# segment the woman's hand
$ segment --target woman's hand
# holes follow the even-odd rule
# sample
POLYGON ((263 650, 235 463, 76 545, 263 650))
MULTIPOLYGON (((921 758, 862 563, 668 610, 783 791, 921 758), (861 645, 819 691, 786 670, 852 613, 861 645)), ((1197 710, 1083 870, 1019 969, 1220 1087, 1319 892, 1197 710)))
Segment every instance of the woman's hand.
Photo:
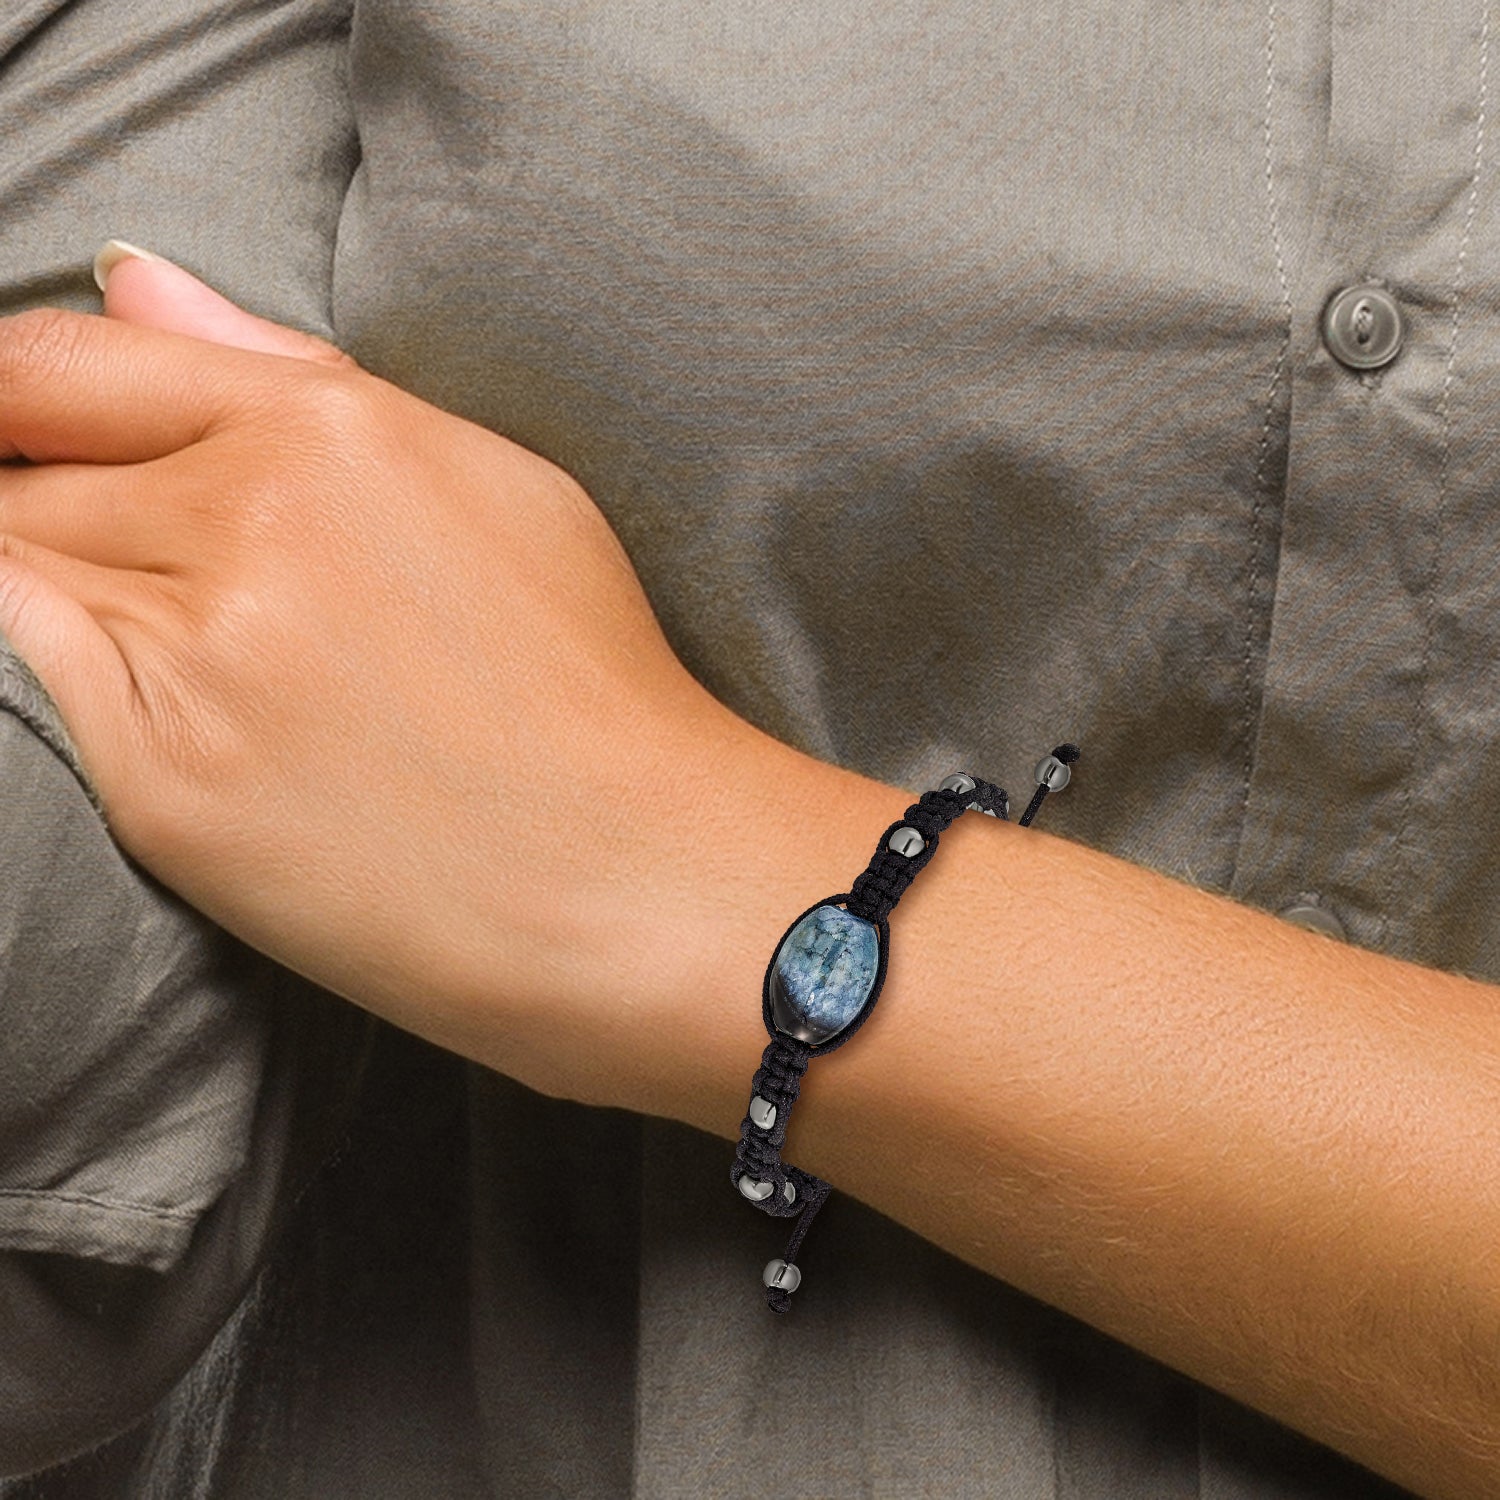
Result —
POLYGON ((665 909, 692 878, 676 868, 696 815, 723 793, 722 768, 753 731, 690 677, 663 636, 628 558, 602 514, 572 478, 544 459, 397 389, 316 339, 251 318, 174 266, 127 258, 111 272, 107 318, 45 310, 0 320, 0 457, 30 461, 0 465, 0 627, 56 700, 121 846, 160 880, 256 948, 392 1021, 558 1095, 611 1103, 609 1027, 627 1024, 663 979, 657 933, 665 909))

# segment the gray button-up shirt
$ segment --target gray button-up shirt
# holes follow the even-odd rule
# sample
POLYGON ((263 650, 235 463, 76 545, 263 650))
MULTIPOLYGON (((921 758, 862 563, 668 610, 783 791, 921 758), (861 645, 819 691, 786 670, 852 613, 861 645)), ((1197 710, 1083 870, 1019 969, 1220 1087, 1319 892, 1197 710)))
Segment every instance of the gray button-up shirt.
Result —
MULTIPOLYGON (((957 765, 1013 786, 1063 737, 1084 745, 1093 788, 1048 810, 1053 832, 1413 962, 1500 982, 1500 905, 1488 861, 1500 790, 1487 727, 1500 712, 1500 585, 1488 474, 1500 407, 1500 271, 1488 1, 1247 7, 908 0, 804 6, 571 0, 554 5, 359 0, 348 32, 327 0, 214 14, 202 0, 171 0, 128 43, 96 0, 0 23, 12 130, 0 135, 4 305, 96 305, 81 267, 110 233, 177 258, 253 310, 331 335, 373 371, 534 448, 578 475, 617 530, 682 661, 736 712, 807 752, 918 792, 957 765), (1361 371, 1329 351, 1322 315, 1339 291, 1380 287, 1403 324, 1396 357, 1361 371)), ((556 1102, 373 1023, 269 970, 116 861, 47 707, 17 692, 0 746, 7 789, 25 769, 29 801, 2 826, 31 882, 3 898, 39 915, 3 947, 1 1008, 34 1017, 70 994, 42 1108, 25 1093, 46 1027, 0 1047, 0 1460, 50 1461, 133 1423, 132 1431, 15 1496, 426 1497, 976 1496, 994 1500, 1330 1500, 1400 1493, 1327 1450, 960 1262, 857 1201, 834 1195, 811 1252, 839 1268, 789 1320, 767 1315, 755 1278, 775 1244, 727 1183, 732 1145, 670 1121, 556 1102), (108 1152, 111 1036, 118 1067, 158 1082, 132 1105, 130 1150, 108 1152), (68 954, 46 931, 94 929, 102 978, 68 992, 68 954), (344 1132, 305 1102, 323 1079, 358 1083, 344 1132), (333 1138, 343 1154, 296 1197, 333 1138)))

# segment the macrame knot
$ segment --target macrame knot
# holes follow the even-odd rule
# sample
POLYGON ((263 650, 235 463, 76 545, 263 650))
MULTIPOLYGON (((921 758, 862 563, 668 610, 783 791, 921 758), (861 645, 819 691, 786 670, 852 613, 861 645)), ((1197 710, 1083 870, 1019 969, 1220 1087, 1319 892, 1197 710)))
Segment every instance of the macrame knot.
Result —
MULTIPOLYGON (((1003 787, 957 771, 939 787, 926 791, 883 833, 874 855, 845 895, 828 898, 833 913, 823 913, 806 952, 798 952, 797 984, 829 1004, 840 1025, 804 1023, 811 1012, 793 1012, 806 1035, 821 1035, 821 1044, 811 1044, 777 1030, 771 1015, 791 1025, 777 1006, 785 1003, 785 991, 772 989, 773 970, 778 984, 786 980, 780 947, 768 972, 763 1004, 771 1037, 753 1080, 749 1110, 743 1120, 730 1179, 742 1195, 768 1216, 797 1218, 784 1257, 768 1262, 762 1274, 767 1304, 773 1312, 789 1313, 792 1295, 802 1278, 794 1259, 810 1226, 831 1191, 831 1184, 780 1160, 792 1108, 813 1051, 831 1051, 858 1030, 879 996, 879 976, 864 975, 866 999, 855 1013, 838 1015, 841 982, 852 996, 846 1011, 854 1011, 860 992, 844 971, 859 969, 848 959, 850 922, 836 907, 879 928, 879 944, 886 944, 886 918, 937 848, 941 833, 967 809, 1009 820, 1008 797, 1003 787)), ((1036 792, 1019 823, 1027 827, 1047 795, 1068 785, 1070 765, 1080 757, 1078 746, 1065 742, 1036 765, 1036 792)), ((803 926, 818 908, 812 908, 787 932, 802 941, 803 926)))

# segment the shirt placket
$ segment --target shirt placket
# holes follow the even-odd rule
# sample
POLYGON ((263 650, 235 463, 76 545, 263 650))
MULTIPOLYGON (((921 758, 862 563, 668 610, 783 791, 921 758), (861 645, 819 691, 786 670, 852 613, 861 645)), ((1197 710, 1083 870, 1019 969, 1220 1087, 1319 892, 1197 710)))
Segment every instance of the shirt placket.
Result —
POLYGON ((1420 919, 1439 889, 1413 895, 1443 834, 1430 801, 1437 762, 1462 751, 1433 729, 1446 662, 1434 647, 1455 561, 1473 542, 1474 514, 1454 528, 1453 496, 1473 479, 1474 455, 1455 398, 1462 381, 1493 353, 1471 335, 1474 291, 1495 285, 1495 235, 1476 232, 1488 221, 1482 164, 1488 39, 1487 7, 1336 0, 1332 10, 1328 138, 1305 253, 1287 281, 1292 330, 1277 407, 1289 423, 1284 500, 1262 703, 1232 895, 1362 946, 1411 954, 1432 950, 1432 932, 1420 919))

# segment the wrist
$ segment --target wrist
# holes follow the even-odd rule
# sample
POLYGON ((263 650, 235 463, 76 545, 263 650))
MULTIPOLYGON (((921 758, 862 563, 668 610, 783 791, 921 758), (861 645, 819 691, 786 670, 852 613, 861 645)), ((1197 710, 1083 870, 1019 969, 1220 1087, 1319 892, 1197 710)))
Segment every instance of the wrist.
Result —
MULTIPOLYGON (((771 1035, 752 1079, 748 1110, 741 1122, 731 1181, 742 1195, 772 1217, 797 1219, 783 1256, 766 1263, 762 1278, 770 1311, 786 1314, 802 1274, 794 1259, 832 1186, 828 1178, 786 1159, 793 1108, 812 1057, 837 1051, 869 1023, 884 1020, 875 1010, 891 965, 889 918, 953 824, 972 808, 1005 822, 1009 797, 998 784, 958 771, 916 797, 880 829, 866 867, 839 892, 825 894, 794 917, 777 946, 762 998, 762 1022, 771 1035)), ((1028 825, 1048 791, 1066 785, 1079 748, 1063 743, 1036 768, 1037 794, 1021 817, 1028 825)), ((909 996, 890 1041, 937 1021, 925 1005, 913 1014, 909 996)), ((960 899, 935 912, 953 934, 949 914, 967 905, 960 899)), ((909 1093, 900 1067, 891 1092, 904 1099, 909 1093)), ((868 1125, 855 1124, 854 1138, 866 1140, 868 1125)), ((829 1140, 828 1122, 819 1120, 818 1138, 829 1140)))
POLYGON ((637 1028, 620 1082, 633 1093, 612 1103, 675 1119, 734 1141, 745 1109, 745 1087, 768 1040, 761 1014, 762 982, 773 951, 791 919, 819 898, 844 890, 867 863, 879 833, 914 799, 912 793, 807 755, 739 719, 719 743, 712 796, 695 803, 693 825, 684 828, 676 871, 656 885, 645 970, 654 1020, 649 1028, 637 1028))

